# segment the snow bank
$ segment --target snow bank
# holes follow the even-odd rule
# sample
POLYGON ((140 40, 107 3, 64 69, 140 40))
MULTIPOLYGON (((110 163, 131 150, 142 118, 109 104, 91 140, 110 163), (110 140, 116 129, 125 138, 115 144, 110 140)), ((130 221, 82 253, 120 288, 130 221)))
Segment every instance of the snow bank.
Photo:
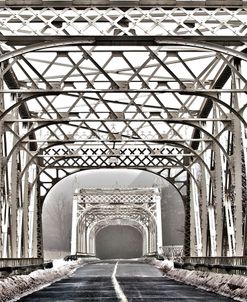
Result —
POLYGON ((164 272, 164 276, 171 278, 189 285, 192 285, 202 289, 233 298, 239 301, 243 301, 247 302, 247 276, 245 276, 234 274, 233 275, 216 273, 211 272, 193 271, 182 269, 174 269, 173 261, 167 260, 162 261, 154 259, 150 262, 156 267, 160 269, 164 272))
POLYGON ((165 272, 165 276, 169 277, 178 281, 204 289, 210 291, 229 297, 233 298, 239 301, 247 301, 247 277, 239 275, 233 274, 235 275, 222 274, 210 272, 195 271, 191 271, 182 269, 172 269, 165 272))
POLYGON ((11 301, 15 301, 19 298, 25 294, 27 294, 49 285, 53 282, 62 279, 62 278, 71 274, 80 266, 81 266, 80 261, 75 261, 65 262, 63 259, 53 260, 53 268, 49 269, 41 270, 37 270, 27 275, 18 275, 9 277, 0 281, 0 302, 11 301))
POLYGON ((239 301, 247 301, 247 276, 235 275, 221 274, 209 272, 195 271, 191 271, 183 269, 174 269, 172 262, 168 260, 160 261, 157 260, 152 263, 164 272, 166 277, 168 277, 184 283, 198 287, 205 290, 210 291, 229 297, 233 298, 239 301))
POLYGON ((159 269, 160 269, 164 272, 167 272, 174 268, 174 264, 173 261, 166 259, 162 261, 161 260, 153 259, 152 262, 153 265, 159 269))

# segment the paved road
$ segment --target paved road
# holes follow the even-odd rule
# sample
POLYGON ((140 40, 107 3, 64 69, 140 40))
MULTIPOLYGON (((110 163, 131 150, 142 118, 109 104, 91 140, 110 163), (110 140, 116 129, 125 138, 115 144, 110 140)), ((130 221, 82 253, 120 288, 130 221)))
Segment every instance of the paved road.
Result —
POLYGON ((23 302, 53 302, 64 301, 68 302, 77 301, 84 301, 97 302, 101 301, 108 302, 120 301, 124 302, 141 301, 149 302, 164 301, 181 301, 185 302, 222 301, 228 302, 234 300, 211 293, 162 277, 161 272, 152 266, 139 261, 120 260, 119 262, 115 261, 103 261, 91 264, 87 264, 80 268, 70 277, 57 282, 41 290, 19 300, 23 302))

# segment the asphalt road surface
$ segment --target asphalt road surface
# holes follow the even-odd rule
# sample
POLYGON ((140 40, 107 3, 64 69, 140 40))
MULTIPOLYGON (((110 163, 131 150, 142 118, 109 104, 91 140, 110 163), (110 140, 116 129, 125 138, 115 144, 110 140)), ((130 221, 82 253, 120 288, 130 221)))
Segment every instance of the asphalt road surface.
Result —
POLYGON ((20 299, 19 301, 26 302, 51 302, 64 301, 68 302, 77 301, 88 301, 92 302, 99 301, 109 302, 120 301, 124 302, 139 301, 151 302, 162 301, 175 301, 192 302, 196 301, 200 302, 207 301, 234 301, 231 299, 208 292, 162 277, 162 273, 154 267, 137 260, 114 260, 112 261, 101 261, 94 263, 89 263, 76 270, 76 271, 71 277, 65 278, 49 286, 20 299))

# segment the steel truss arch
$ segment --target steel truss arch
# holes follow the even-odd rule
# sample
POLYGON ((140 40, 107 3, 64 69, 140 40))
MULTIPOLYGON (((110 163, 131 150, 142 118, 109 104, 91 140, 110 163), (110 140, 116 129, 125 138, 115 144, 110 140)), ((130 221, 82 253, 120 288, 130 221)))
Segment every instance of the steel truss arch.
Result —
MULTIPOLYGON (((196 151, 192 148, 188 146, 186 146, 178 142, 170 142, 169 140, 165 141, 164 139, 164 143, 169 143, 169 145, 173 146, 177 146, 182 148, 183 149, 192 153, 197 159, 197 160, 201 162, 209 174, 211 174, 211 172, 205 162, 202 157, 198 155, 196 151)), ((26 165, 22 170, 20 174, 20 178, 22 178, 24 173, 26 172, 26 170, 37 160, 40 150, 33 155, 32 156, 26 165)), ((59 143, 55 143, 53 146, 52 144, 44 148, 42 148, 42 151, 48 150, 50 148, 61 145, 66 145, 67 143, 66 141, 59 143)), ((51 169, 52 165, 58 162, 63 159, 58 159, 53 162, 54 163, 49 164, 48 168, 50 167, 51 169)), ((69 145, 71 143, 69 142, 68 142, 69 145)), ((46 168, 48 167, 43 167, 46 168)))
MULTIPOLYGON (((173 178, 167 177, 163 175, 162 174, 162 168, 161 171, 160 171, 155 172, 152 168, 132 167, 127 168, 130 170, 137 170, 146 172, 151 173, 162 178, 170 184, 178 193, 183 201, 185 196, 182 193, 180 189, 176 184, 176 180, 173 178)), ((98 166, 100 167, 94 167, 91 169, 78 169, 72 172, 65 175, 61 178, 57 179, 57 181, 53 182, 53 186, 57 184, 59 182, 68 177, 77 173, 78 173, 91 170, 92 171, 100 169, 104 169, 108 170, 113 169, 124 169, 124 167, 102 167, 98 166)), ((46 196, 42 196, 42 200, 46 199, 45 198, 49 193, 49 191, 53 188, 49 188, 45 195, 46 196)), ((37 183, 38 177, 37 177, 33 183, 32 183, 31 188, 31 190, 36 183, 37 183)), ((192 174, 192 178, 197 182, 193 175, 192 174)), ((191 172, 189 171, 188 172, 191 176, 191 172)), ((182 170, 183 172, 185 171, 183 170, 182 170)))
POLYGON ((242 256, 247 254, 247 228, 243 226, 247 216, 246 206, 247 150, 246 92, 247 80, 244 73, 247 63, 246 37, 247 31, 245 25, 247 10, 237 6, 231 9, 168 7, 162 7, 110 7, 74 7, 20 8, 0 7, 1 41, 0 75, 0 257, 42 256, 41 215, 44 198, 56 182, 81 170, 104 167, 111 158, 113 168, 119 168, 124 165, 134 169, 138 168, 160 176, 172 184, 183 200, 186 218, 185 227, 186 254, 192 256, 242 256))
POLYGON ((247 129, 247 122, 241 114, 245 109, 247 105, 246 103, 241 109, 240 107, 239 111, 236 110, 231 106, 227 104, 221 100, 217 97, 212 94, 209 94, 201 92, 193 92, 193 94, 190 92, 181 92, 181 94, 188 95, 196 95, 205 97, 214 101, 225 107, 237 117, 243 124, 247 129))
MULTIPOLYGON (((220 142, 215 139, 209 132, 197 125, 184 122, 182 123, 184 124, 188 124, 188 125, 199 129, 211 138, 220 148, 225 156, 227 160, 229 160, 229 156, 221 145, 220 142)), ((23 136, 16 144, 10 152, 6 162, 8 161, 13 153, 15 148, 19 146, 21 141, 30 135, 30 133, 32 133, 43 127, 47 127, 48 126, 46 123, 45 125, 41 125, 39 126, 34 129, 32 129, 23 136)), ((44 172, 47 167, 42 169, 38 172, 38 173, 33 183, 32 184, 32 188, 38 180, 40 175, 44 172)), ((197 181, 191 173, 191 171, 187 168, 189 167, 184 166, 183 169, 184 170, 188 172, 191 177, 191 178, 195 180, 195 183, 197 183, 197 181)), ((174 159, 170 159, 168 160, 176 162, 176 160, 174 159)), ((178 160, 177 162, 182 166, 181 163, 182 162, 178 160)), ((211 172, 207 169, 210 174, 208 175, 211 175, 211 172)), ((49 125, 53 124, 54 123, 50 123, 49 125)), ((203 158, 200 159, 203 161, 203 158)), ((59 162, 60 160, 56 161, 59 162)))
MULTIPOLYGON (((149 210, 144 208, 140 206, 135 206, 136 213, 141 213, 145 215, 146 215, 151 218, 151 225, 154 224, 155 224, 155 218, 154 214, 149 211, 149 210)), ((94 213, 93 214, 97 213, 98 210, 99 212, 98 206, 90 206, 90 207, 85 209, 84 212, 79 215, 77 221, 78 223, 88 214, 94 213)), ((117 216, 119 215, 118 213, 117 216)))
MULTIPOLYGON (((176 185, 176 174, 175 177, 171 177, 167 178, 166 176, 162 176, 162 171, 161 173, 152 171, 152 167, 150 168, 140 168, 137 166, 135 167, 128 167, 128 169, 132 169, 134 170, 136 169, 145 171, 150 172, 154 174, 163 178, 172 184, 175 189, 179 192, 182 198, 184 197, 176 185)), ((189 169, 186 166, 184 169, 183 167, 179 173, 182 173, 187 172, 195 182, 199 188, 199 186, 198 182, 196 179, 189 169)), ((49 169, 45 168, 44 169, 40 171, 36 178, 35 178, 33 183, 31 184, 31 188, 36 184, 43 172, 44 174, 45 170, 48 170, 49 172, 49 169)), ((69 173, 65 176, 63 177, 65 178, 69 176, 70 175, 80 172, 89 170, 93 170, 98 167, 94 167, 91 169, 86 168, 82 169, 82 168, 77 170, 74 172, 69 174, 69 173)), ((118 166, 106 167, 102 166, 101 168, 99 165, 98 169, 116 169, 127 168, 123 166, 118 166)), ((64 178, 59 178, 56 182, 53 182, 53 186, 54 185, 63 179, 64 178)), ((45 198, 51 188, 44 194, 46 195, 42 195, 42 198, 45 198)), ((174 159, 171 159, 171 161, 178 162, 174 159)))
MULTIPOLYGON (((178 92, 182 95, 200 96, 205 98, 210 99, 214 102, 215 102, 223 106, 231 112, 243 123, 245 127, 247 127, 247 123, 243 116, 240 114, 246 109, 247 105, 247 104, 243 105, 244 106, 237 111, 233 107, 229 105, 213 94, 197 91, 189 92, 191 91, 181 90, 183 91, 178 90, 178 92)), ((33 100, 39 97, 49 96, 54 95, 56 96, 60 94, 63 95, 67 95, 67 93, 65 92, 54 92, 50 91, 52 92, 47 92, 41 93, 37 95, 33 95, 25 98, 22 98, 14 104, 2 112, 1 112, 0 116, 0 120, 4 120, 5 116, 13 110, 21 105, 33 100)), ((170 93, 170 91, 160 91, 158 92, 163 94, 167 93, 170 93)), ((47 119, 45 122, 49 123, 49 119, 47 122, 47 119)), ((80 93, 78 93, 79 97, 80 93)), ((47 104, 49 104, 48 102, 47 100, 47 104)))
MULTIPOLYGON (((136 221, 131 219, 127 220, 123 218, 115 218, 117 219, 113 219, 107 220, 109 219, 102 220, 94 224, 95 225, 91 228, 95 228, 95 232, 96 234, 100 231, 106 227, 110 225, 117 225, 118 221, 121 221, 121 225, 130 225, 135 228, 142 234, 143 228, 144 230, 144 224, 143 226, 140 222, 136 222, 136 221)), ((93 232, 93 229, 92 230, 93 232)))
MULTIPOLYGON (((33 128, 27 132, 20 138, 19 139, 10 151, 7 157, 6 162, 10 161, 9 160, 16 148, 20 147, 20 145, 25 138, 29 137, 30 134, 34 133, 39 130, 43 128, 45 128, 52 125, 64 124, 66 125, 68 124, 67 120, 66 122, 60 121, 56 121, 58 122, 46 122, 34 128, 33 128)), ((190 126, 198 129, 202 132, 206 134, 212 140, 217 144, 226 157, 227 159, 228 157, 228 155, 221 144, 220 143, 213 135, 202 127, 199 126, 194 123, 192 123, 184 121, 185 122, 177 121, 164 121, 164 123, 173 124, 173 123, 177 124, 181 124, 190 126)), ((76 127, 75 125, 71 124, 68 126, 72 127, 76 127)), ((187 148, 186 146, 183 148, 187 148)))
MULTIPOLYGON (((191 173, 190 169, 187 167, 182 165, 181 161, 170 158, 169 157, 169 161, 177 162, 182 168, 181 173, 183 169, 183 171, 187 171, 188 175, 190 175, 191 178, 194 179, 194 180, 198 187, 199 186, 197 181, 191 173)), ((45 167, 39 170, 36 176, 31 185, 31 189, 35 186, 43 172, 48 169, 49 169, 50 164, 48 167, 45 167)), ((205 163, 202 157, 200 157, 200 161, 201 161, 211 177, 212 177, 211 172, 205 163)), ((222 147, 218 141, 212 136, 211 137, 216 143, 217 144, 221 146, 221 150, 222 148, 222 147)), ((228 155, 226 154, 224 149, 223 148, 223 152, 225 155, 227 160, 229 160, 228 155)), ((208 135, 209 133, 203 129, 203 133, 204 132, 208 135)), ((29 136, 30 133, 26 133, 25 136, 25 137, 29 136)), ((45 198, 49 191, 47 191, 43 198, 45 198)), ((10 157, 13 152, 10 152, 9 155, 9 159, 10 157)), ((54 161, 58 163, 62 160, 60 160, 54 161)), ((29 131, 32 132, 35 130, 33 129, 29 131)), ((178 189, 176 185, 174 186, 177 190, 178 189)), ((39 126, 42 127, 46 127, 47 125, 43 126, 39 126)), ((79 169, 77 172, 82 170, 82 169, 79 169)), ((119 168, 123 167, 121 166, 117 167, 119 168)), ((161 174, 157 173, 155 174, 159 175, 161 174)), ((24 174, 20 174, 21 177, 24 174)), ((180 190, 178 190, 180 194, 181 194, 180 190)), ((24 173, 25 168, 25 166, 23 171, 24 173)), ((16 144, 16 148, 17 146, 19 144, 16 144)), ((194 127, 193 123, 192 126, 194 127)), ((86 170, 87 169, 83 169, 84 170, 86 170)), ((165 179, 167 179, 166 176, 165 179)), ((62 179, 57 180, 58 181, 62 179)), ((172 183, 172 178, 171 181, 172 183)), ((54 182, 53 185, 55 184, 54 182)))
MULTIPOLYGON (((93 46, 96 40, 85 37, 77 38, 60 39, 60 41, 52 42, 45 42, 39 43, 21 48, 2 55, 0 57, 0 63, 10 59, 30 52, 51 48, 61 46, 86 45, 93 46)), ((247 61, 247 55, 241 52, 237 51, 233 49, 218 45, 215 43, 186 41, 186 39, 181 39, 172 37, 162 37, 160 41, 156 38, 155 42, 159 45, 175 45, 195 47, 210 50, 228 55, 247 61)))

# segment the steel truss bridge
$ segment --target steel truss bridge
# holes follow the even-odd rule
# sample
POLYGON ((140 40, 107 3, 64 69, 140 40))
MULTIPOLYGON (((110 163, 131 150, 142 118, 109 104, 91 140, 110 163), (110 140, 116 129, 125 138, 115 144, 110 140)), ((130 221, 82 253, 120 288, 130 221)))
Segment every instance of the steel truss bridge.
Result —
POLYGON ((162 238, 161 199, 159 189, 150 188, 150 189, 88 189, 83 189, 75 192, 73 200, 72 221, 71 250, 71 254, 75 255, 79 253, 85 254, 96 255, 96 249, 95 240, 98 232, 107 226, 114 225, 129 225, 135 228, 142 234, 143 242, 143 248, 142 246, 143 255, 153 253, 161 249, 163 243, 162 238))
POLYGON ((171 183, 182 197, 185 211, 185 234, 184 251, 187 256, 247 256, 246 172, 247 164, 246 146, 247 106, 246 86, 247 48, 247 1, 220 1, 221 7, 216 7, 215 1, 148 1, 142 0, 120 1, 116 0, 102 1, 31 1, 32 5, 20 0, 0 2, 0 200, 0 258, 42 257, 42 205, 49 190, 64 177, 83 170, 103 168, 129 168, 146 170, 161 176, 171 183))

